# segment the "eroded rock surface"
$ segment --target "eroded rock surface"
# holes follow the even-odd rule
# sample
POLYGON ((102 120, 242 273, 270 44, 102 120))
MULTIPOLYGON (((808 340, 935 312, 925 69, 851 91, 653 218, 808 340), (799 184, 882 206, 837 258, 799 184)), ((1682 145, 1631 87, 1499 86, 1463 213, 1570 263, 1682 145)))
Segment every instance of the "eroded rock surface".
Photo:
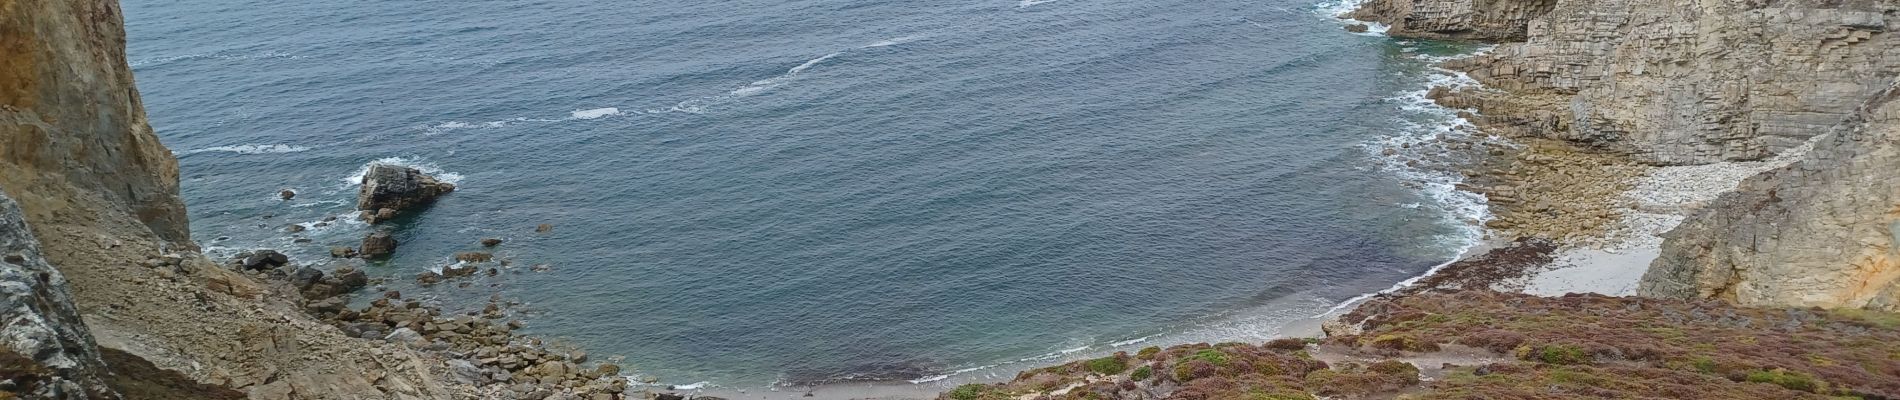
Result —
POLYGON ((1640 295, 1679 298, 1718 298, 1745 305, 1846 307, 1900 310, 1900 255, 1893 246, 1900 241, 1900 102, 1893 101, 1900 91, 1895 85, 1828 136, 1822 138, 1802 161, 1746 179, 1738 190, 1725 195, 1668 234, 1662 253, 1639 285, 1640 295))
MULTIPOLYGON (((1528 23, 1524 42, 1503 44, 1486 55, 1447 64, 1502 92, 1463 101, 1482 110, 1479 125, 1518 134, 1565 140, 1653 164, 1674 165, 1763 159, 1797 146, 1849 118, 1854 110, 1885 88, 1900 71, 1900 39, 1894 38, 1900 1, 1800 1, 1706 2, 1650 0, 1579 1, 1559 0, 1549 12, 1528 23)), ((1449 7, 1439 0, 1388 0, 1413 4, 1407 21, 1444 19, 1423 12, 1449 7)), ((1490 13, 1481 8, 1465 18, 1475 21, 1490 13)))
POLYGON ((371 223, 392 218, 404 211, 431 203, 439 196, 451 192, 456 188, 453 184, 442 182, 416 169, 388 163, 372 163, 365 174, 359 191, 357 208, 362 211, 362 219, 371 223))
POLYGON ((63 399, 119 398, 118 394, 107 387, 101 377, 109 375, 93 340, 76 308, 64 275, 46 262, 16 203, 4 193, 0 193, 0 370, 8 371, 0 378, 10 381, 11 387, 0 390, 0 398, 10 394, 32 398, 63 399))
POLYGON ((1558 0, 1371 0, 1362 5, 1348 16, 1359 20, 1383 23, 1389 26, 1387 34, 1392 36, 1443 39, 1518 41, 1524 40, 1529 22, 1542 16, 1554 8, 1558 0))

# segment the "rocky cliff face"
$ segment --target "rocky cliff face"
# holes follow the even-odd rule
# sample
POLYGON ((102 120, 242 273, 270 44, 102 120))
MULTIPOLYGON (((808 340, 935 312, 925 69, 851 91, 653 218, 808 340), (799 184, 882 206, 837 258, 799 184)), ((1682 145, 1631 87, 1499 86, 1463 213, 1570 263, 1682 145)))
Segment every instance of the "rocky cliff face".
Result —
POLYGON ((1804 160, 1748 179, 1737 191, 1725 195, 1670 233, 1662 254, 1644 277, 1638 292, 1646 296, 1679 298, 1718 298, 1745 305, 1810 306, 1900 310, 1900 233, 1900 135, 1900 86, 1890 86, 1827 136, 1822 137, 1804 160))
POLYGON ((0 0, 0 189, 17 200, 18 208, 0 207, 0 296, 0 381, 0 398, 80 397, 111 398, 99 381, 130 398, 380 399, 478 397, 436 378, 443 364, 407 347, 371 345, 309 316, 294 291, 229 270, 193 252, 184 208, 179 198, 177 162, 148 127, 125 55, 123 26, 117 0, 0 0))
POLYGON ((101 377, 108 373, 92 338, 74 305, 65 277, 44 260, 16 202, 0 192, 0 372, 0 379, 11 381, 13 386, 0 392, 11 392, 35 398, 61 399, 118 398, 118 394, 106 387, 101 377))
MULTIPOLYGON (((117 1, 11 0, 0 3, 0 74, 0 187, 13 194, 37 229, 46 230, 65 224, 82 225, 117 224, 125 217, 139 225, 126 227, 179 246, 189 242, 184 205, 177 195, 178 173, 176 162, 149 127, 124 54, 124 32, 117 1)), ((57 236, 41 234, 42 240, 57 241, 57 236)))
POLYGON ((1474 121, 1484 129, 1509 136, 1554 139, 1617 158, 1662 166, 1765 159, 1817 140, 1813 152, 1794 165, 1758 176, 1695 214, 1668 237, 1661 256, 1643 280, 1638 293, 1651 296, 1720 298, 1747 305, 1894 308, 1900 272, 1891 249, 1900 231, 1896 146, 1893 85, 1900 72, 1900 0, 1768 0, 1734 1, 1662 0, 1557 1, 1524 23, 1521 39, 1507 35, 1518 16, 1534 14, 1541 4, 1459 0, 1375 0, 1354 16, 1392 23, 1392 35, 1513 40, 1482 56, 1446 63, 1489 87, 1442 95, 1441 103, 1480 110, 1474 121))
POLYGON ((1543 16, 1555 7, 1557 0, 1452 0, 1448 1, 1372 0, 1362 5, 1349 16, 1355 19, 1389 25, 1388 35, 1440 39, 1507 41, 1520 41, 1525 39, 1528 25, 1533 19, 1543 16))
MULTIPOLYGON (((1501 45, 1487 55, 1450 64, 1505 95, 1478 95, 1486 100, 1470 101, 1486 114, 1478 123, 1529 136, 1561 139, 1654 164, 1674 165, 1762 159, 1794 147, 1840 123, 1900 73, 1900 41, 1893 33, 1900 2, 1885 0, 1692 1, 1659 0, 1563 1, 1527 24, 1524 42, 1501 45)), ((1410 32, 1413 22, 1445 20, 1425 11, 1465 8, 1466 0, 1410 0, 1412 13, 1400 19, 1409 29, 1394 29, 1400 36, 1410 32)), ((1504 14, 1519 15, 1534 7, 1507 3, 1504 14)), ((1478 11, 1463 20, 1487 20, 1478 16, 1497 13, 1478 11)))

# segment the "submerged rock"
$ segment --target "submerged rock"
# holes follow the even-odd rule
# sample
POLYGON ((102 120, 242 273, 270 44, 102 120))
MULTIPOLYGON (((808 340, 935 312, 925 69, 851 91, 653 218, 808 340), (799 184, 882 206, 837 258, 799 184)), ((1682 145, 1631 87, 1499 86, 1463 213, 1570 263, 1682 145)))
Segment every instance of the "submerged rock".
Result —
POLYGON ((360 255, 364 258, 384 258, 392 254, 399 243, 388 232, 373 232, 365 237, 360 247, 360 255))
POLYGON ((483 239, 480 243, 485 247, 493 247, 497 246, 503 242, 503 240, 498 238, 489 238, 483 239))
POLYGON ((290 189, 282 189, 279 194, 282 200, 291 200, 296 196, 296 192, 290 189))
POLYGON ((486 252, 462 252, 456 254, 453 258, 459 261, 470 263, 478 263, 493 261, 493 254, 486 252))
POLYGON ((372 223, 391 218, 403 211, 433 202, 439 196, 452 192, 456 188, 453 184, 442 182, 416 169, 393 164, 379 163, 371 163, 363 178, 358 197, 357 208, 362 211, 362 219, 372 223))

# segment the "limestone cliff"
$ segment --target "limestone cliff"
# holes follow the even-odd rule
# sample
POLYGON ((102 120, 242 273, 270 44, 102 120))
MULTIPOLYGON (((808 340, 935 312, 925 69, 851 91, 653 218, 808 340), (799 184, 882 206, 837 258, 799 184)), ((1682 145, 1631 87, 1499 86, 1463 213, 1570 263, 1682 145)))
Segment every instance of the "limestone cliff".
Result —
POLYGON ((1897 155, 1892 87, 1900 72, 1900 0, 1763 0, 1741 1, 1660 0, 1556 1, 1523 23, 1524 36, 1509 36, 1519 16, 1532 15, 1542 4, 1467 0, 1374 0, 1353 17, 1391 23, 1393 36, 1508 40, 1484 55, 1445 64, 1485 84, 1487 88, 1435 95, 1444 104, 1478 109, 1474 122, 1488 131, 1513 137, 1554 139, 1610 156, 1648 164, 1675 165, 1766 159, 1818 139, 1814 151, 1796 164, 1758 176, 1694 215, 1669 236, 1661 256, 1643 280, 1639 294, 1668 297, 1716 297, 1747 305, 1894 308, 1900 269, 1893 264, 1896 223, 1897 155))
POLYGON ((1718 298, 1745 305, 1810 306, 1900 310, 1900 235, 1900 139, 1900 102, 1893 101, 1900 93, 1900 86, 1891 86, 1828 136, 1822 137, 1807 157, 1791 165, 1754 176, 1670 233, 1661 255, 1643 279, 1638 293, 1650 296, 1681 298, 1718 298))
MULTIPOLYGON (((1671 165, 1764 159, 1799 144, 1841 122, 1900 73, 1900 41, 1893 33, 1900 2, 1885 0, 1830 1, 1816 0, 1754 1, 1623 0, 1597 1, 1559 0, 1544 14, 1528 22, 1523 42, 1502 44, 1486 55, 1449 64, 1499 92, 1472 94, 1480 99, 1465 101, 1483 111, 1478 124, 1526 136, 1562 139, 1649 163, 1671 165)), ((1419 13, 1483 5, 1461 0, 1389 0, 1409 2, 1412 14, 1396 18, 1409 24, 1446 18, 1419 13)), ((1522 15, 1526 5, 1506 4, 1505 14, 1522 15)), ((1470 21, 1497 12, 1472 11, 1470 21)), ((1412 29, 1394 29, 1397 35, 1411 34, 1412 29)))
POLYGON ((1389 26, 1387 33, 1394 36, 1446 39, 1512 41, 1524 41, 1529 22, 1549 12, 1558 0, 1461 0, 1439 1, 1389 0, 1372 0, 1363 4, 1349 16, 1354 19, 1382 23, 1389 26))

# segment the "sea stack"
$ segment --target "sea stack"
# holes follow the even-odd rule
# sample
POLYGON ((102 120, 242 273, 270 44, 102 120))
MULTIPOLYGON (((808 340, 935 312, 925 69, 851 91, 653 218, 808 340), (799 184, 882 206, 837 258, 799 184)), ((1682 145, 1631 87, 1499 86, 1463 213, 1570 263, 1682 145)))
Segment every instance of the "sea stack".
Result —
POLYGON ((416 169, 399 165, 378 162, 370 165, 363 178, 359 193, 357 206, 363 220, 373 223, 392 218, 401 212, 430 203, 440 196, 451 192, 456 188, 453 184, 442 182, 416 169))

